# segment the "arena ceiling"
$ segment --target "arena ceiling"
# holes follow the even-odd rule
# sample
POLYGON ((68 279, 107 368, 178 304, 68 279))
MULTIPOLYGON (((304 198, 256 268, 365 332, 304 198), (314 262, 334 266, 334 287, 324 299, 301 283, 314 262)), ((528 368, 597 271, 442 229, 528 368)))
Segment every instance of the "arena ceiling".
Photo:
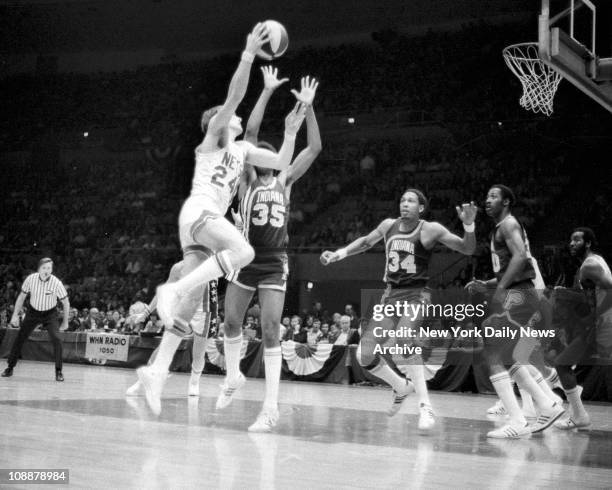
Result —
POLYGON ((480 18, 513 17, 533 10, 535 2, 528 0, 438 0, 308 0, 280 2, 271 0, 59 0, 9 1, 0 0, 0 52, 11 54, 41 54, 67 52, 156 49, 196 51, 217 51, 236 47, 242 43, 246 33, 256 21, 271 18, 284 22, 294 43, 330 40, 358 32, 370 32, 383 28, 391 28, 402 31, 438 24, 458 23, 480 18))

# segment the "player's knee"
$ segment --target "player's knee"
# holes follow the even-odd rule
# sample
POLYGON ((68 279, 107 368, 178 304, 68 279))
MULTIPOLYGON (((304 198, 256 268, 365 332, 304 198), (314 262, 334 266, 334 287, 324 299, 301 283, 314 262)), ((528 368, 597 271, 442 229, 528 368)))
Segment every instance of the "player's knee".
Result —
POLYGON ((168 332, 182 338, 188 337, 193 334, 193 330, 189 322, 179 319, 181 318, 175 318, 172 327, 166 329, 168 332))
POLYGON ((228 256, 231 263, 233 269, 239 269, 246 266, 254 259, 255 253, 251 245, 245 242, 243 242, 238 246, 228 251, 228 256))

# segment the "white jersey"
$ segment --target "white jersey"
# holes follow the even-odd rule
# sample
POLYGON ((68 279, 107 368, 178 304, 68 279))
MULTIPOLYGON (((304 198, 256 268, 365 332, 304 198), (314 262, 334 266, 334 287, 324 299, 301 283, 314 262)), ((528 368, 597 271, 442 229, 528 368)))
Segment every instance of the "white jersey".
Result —
MULTIPOLYGON (((595 262, 603 270, 604 278, 610 280, 612 279, 612 273, 608 265, 605 260, 601 255, 593 254, 586 258, 582 265, 580 269, 578 278, 581 283, 582 281, 582 271, 585 264, 595 262)), ((606 294, 612 294, 610 291, 606 291, 598 286, 596 287, 597 307, 602 307, 606 294)))
POLYGON ((234 142, 220 149, 210 152, 202 151, 202 144, 195 148, 195 167, 192 185, 191 196, 204 196, 215 202, 222 215, 226 213, 235 195, 244 167, 247 150, 246 145, 234 142))

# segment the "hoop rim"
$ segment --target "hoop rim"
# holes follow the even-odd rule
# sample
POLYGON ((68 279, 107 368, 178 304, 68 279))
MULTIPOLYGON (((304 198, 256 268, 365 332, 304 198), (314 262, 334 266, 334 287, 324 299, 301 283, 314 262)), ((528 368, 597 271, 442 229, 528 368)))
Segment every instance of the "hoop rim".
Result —
POLYGON ((507 56, 517 60, 532 61, 542 61, 539 56, 535 57, 518 56, 511 52, 520 48, 526 48, 533 47, 538 49, 538 42, 525 42, 521 43, 518 43, 507 46, 501 51, 505 58, 507 56))

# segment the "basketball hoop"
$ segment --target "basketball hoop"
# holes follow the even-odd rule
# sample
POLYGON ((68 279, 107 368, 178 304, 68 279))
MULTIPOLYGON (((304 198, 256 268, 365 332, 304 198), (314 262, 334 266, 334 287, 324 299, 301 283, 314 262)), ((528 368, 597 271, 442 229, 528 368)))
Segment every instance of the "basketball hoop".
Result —
POLYGON ((553 99, 562 77, 558 72, 544 63, 538 56, 538 43, 522 43, 506 47, 503 51, 504 60, 509 68, 521 81, 523 88, 523 94, 520 99, 520 106, 536 113, 540 112, 550 117, 553 111, 553 99))

